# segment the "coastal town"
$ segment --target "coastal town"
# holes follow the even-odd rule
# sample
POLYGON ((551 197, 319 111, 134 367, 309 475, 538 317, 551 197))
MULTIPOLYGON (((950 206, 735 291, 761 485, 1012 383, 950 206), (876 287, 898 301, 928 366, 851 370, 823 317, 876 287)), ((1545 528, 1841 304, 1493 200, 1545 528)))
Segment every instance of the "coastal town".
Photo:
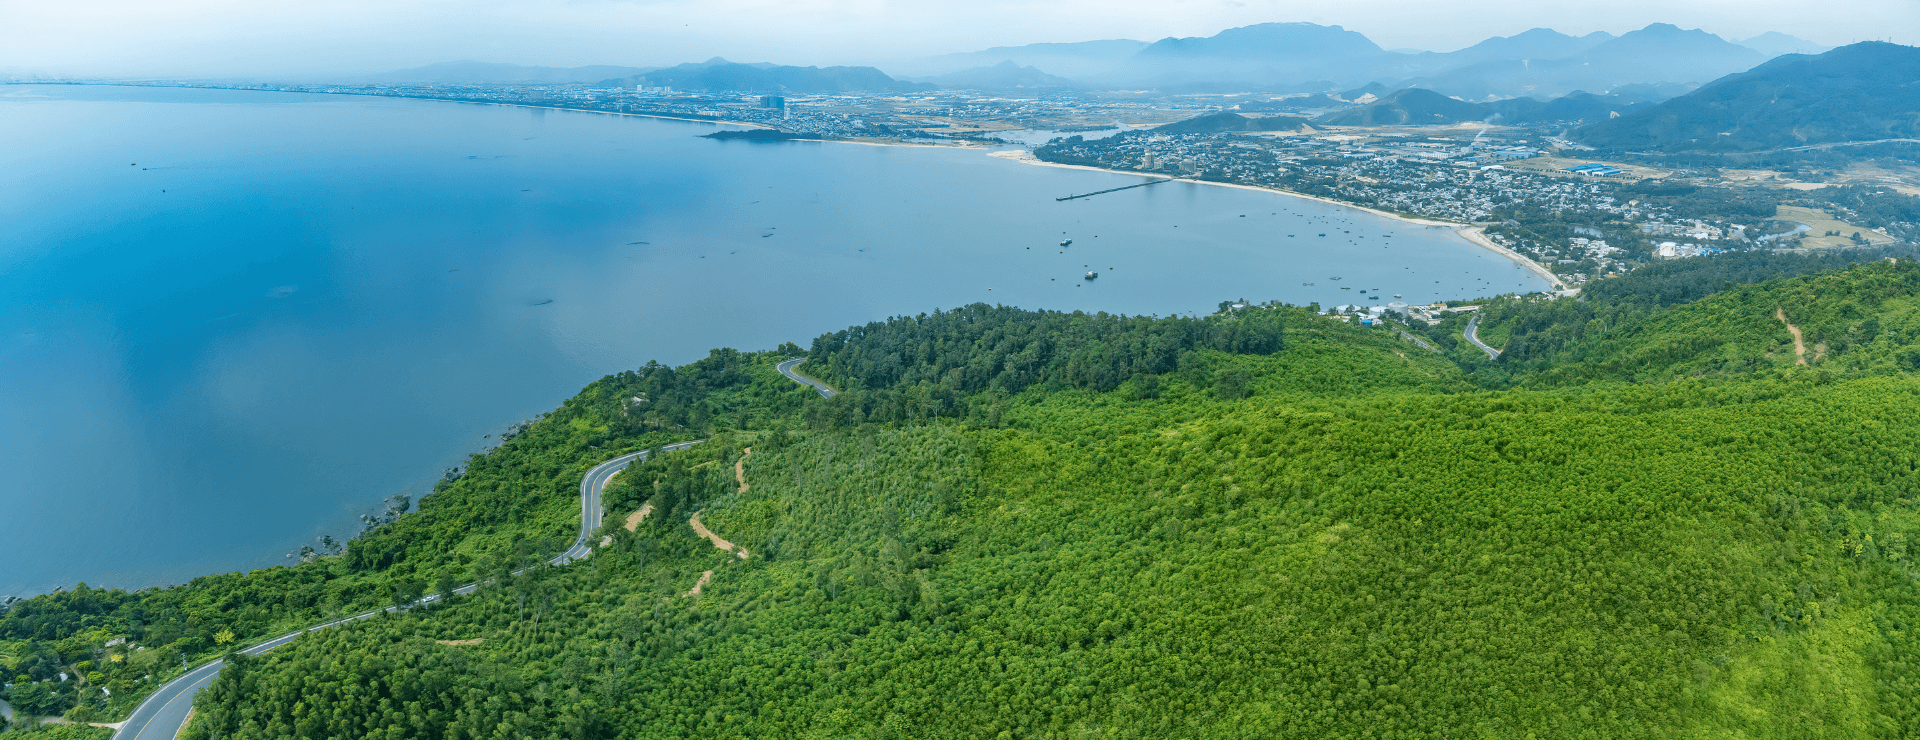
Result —
POLYGON ((1920 239, 1920 216, 1866 201, 1901 192, 1884 187, 1806 185, 1795 179, 1837 178, 1833 172, 1762 173, 1760 185, 1712 168, 1589 160, 1589 148, 1564 138, 1564 125, 1503 126, 1477 122, 1438 126, 1295 125, 1275 131, 1209 130, 1194 123, 1258 124, 1269 115, 1293 125, 1346 103, 1326 96, 1127 92, 1064 89, 1004 90, 928 89, 910 92, 783 95, 684 90, 609 80, 601 84, 500 84, 224 85, 210 82, 166 81, 149 84, 420 98, 711 121, 762 130, 772 137, 946 146, 1027 147, 1036 161, 1268 188, 1399 215, 1471 227, 1470 238, 1537 267, 1557 288, 1568 289, 1654 260, 1756 249, 1816 249, 1883 246, 1920 239))

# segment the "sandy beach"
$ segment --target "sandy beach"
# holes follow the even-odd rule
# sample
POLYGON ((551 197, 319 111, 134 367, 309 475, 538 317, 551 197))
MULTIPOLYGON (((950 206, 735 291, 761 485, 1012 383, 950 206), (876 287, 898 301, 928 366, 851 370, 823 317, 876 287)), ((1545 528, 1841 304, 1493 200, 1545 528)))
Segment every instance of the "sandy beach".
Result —
POLYGON ((689 118, 661 115, 560 107, 554 106, 544 106, 486 101, 475 101, 455 100, 454 102, 471 102, 492 105, 538 109, 620 116, 637 117, 738 126, 750 128, 762 128, 771 129, 775 127, 762 124, 721 120, 689 118))
MULTIPOLYGON (((1258 191, 1289 197, 1304 199, 1361 211, 1405 223, 1424 226, 1450 228, 1463 239, 1513 261, 1544 279, 1556 290, 1563 290, 1567 287, 1557 276, 1540 264, 1485 237, 1481 227, 1472 227, 1456 222, 1410 217, 1395 213, 1316 196, 1264 187, 1199 180, 1181 180, 1197 184, 1258 191)), ((1073 165, 1045 162, 1022 150, 1006 150, 988 155, 1034 165, 1156 178, 1156 175, 1080 165, 1073 165)))

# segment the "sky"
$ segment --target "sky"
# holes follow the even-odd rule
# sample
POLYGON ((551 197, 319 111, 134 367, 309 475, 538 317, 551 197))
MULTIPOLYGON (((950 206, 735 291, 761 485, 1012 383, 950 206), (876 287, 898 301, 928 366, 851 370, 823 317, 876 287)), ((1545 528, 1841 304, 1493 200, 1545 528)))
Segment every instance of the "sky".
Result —
POLYGON ((1362 32, 1384 47, 1446 51, 1541 26, 1576 35, 1598 30, 1617 34, 1660 21, 1738 39, 1775 29, 1830 46, 1871 39, 1920 44, 1920 0, 1826 0, 1816 3, 1769 0, 1487 0, 1475 3, 1391 0, 926 0, 0 0, 0 76, 160 77, 287 76, 377 72, 461 59, 549 66, 600 64, 660 66, 711 58, 801 64, 870 64, 998 46, 1120 38, 1151 41, 1170 36, 1208 36, 1222 29, 1265 22, 1313 22, 1362 32))

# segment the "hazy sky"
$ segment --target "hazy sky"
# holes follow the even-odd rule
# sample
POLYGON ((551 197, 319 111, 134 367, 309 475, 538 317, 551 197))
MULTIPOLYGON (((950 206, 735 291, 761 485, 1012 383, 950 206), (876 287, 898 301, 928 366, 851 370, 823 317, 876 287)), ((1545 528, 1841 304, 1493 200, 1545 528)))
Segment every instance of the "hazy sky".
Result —
POLYGON ((1422 2, 1359 0, 1341 3, 1267 0, 465 0, 0 0, 0 73, 150 76, 285 75, 385 70, 460 59, 558 66, 601 64, 655 66, 722 56, 739 61, 774 61, 797 64, 878 64, 895 59, 1034 42, 1209 35, 1225 28, 1277 20, 1341 25, 1366 34, 1384 47, 1447 50, 1541 26, 1577 34, 1600 30, 1618 33, 1662 21, 1738 39, 1775 29, 1832 46, 1870 38, 1920 43, 1920 0, 1677 0, 1422 2))

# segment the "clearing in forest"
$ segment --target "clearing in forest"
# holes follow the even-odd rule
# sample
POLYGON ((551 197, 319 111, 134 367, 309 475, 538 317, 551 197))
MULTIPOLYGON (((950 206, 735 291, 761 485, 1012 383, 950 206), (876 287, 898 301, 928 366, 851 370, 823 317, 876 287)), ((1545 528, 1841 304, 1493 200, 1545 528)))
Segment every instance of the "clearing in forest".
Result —
POLYGON ((743 448, 743 453, 736 463, 736 478, 739 486, 738 493, 746 493, 749 487, 744 478, 744 461, 747 456, 751 454, 751 447, 743 448))
POLYGON ((1776 220, 1804 224, 1812 230, 1799 241, 1803 248, 1832 248, 1857 246, 1863 242, 1853 242, 1851 235, 1858 233, 1865 244, 1878 246, 1895 242, 1894 238, 1870 229, 1836 220, 1825 210, 1796 206, 1777 206, 1776 220), (1829 237, 1829 233, 1838 234, 1829 237))
POLYGON ((637 526, 641 524, 652 511, 652 503, 644 503, 641 508, 627 517, 625 521, 624 527, 627 531, 631 532, 636 530, 637 526))

